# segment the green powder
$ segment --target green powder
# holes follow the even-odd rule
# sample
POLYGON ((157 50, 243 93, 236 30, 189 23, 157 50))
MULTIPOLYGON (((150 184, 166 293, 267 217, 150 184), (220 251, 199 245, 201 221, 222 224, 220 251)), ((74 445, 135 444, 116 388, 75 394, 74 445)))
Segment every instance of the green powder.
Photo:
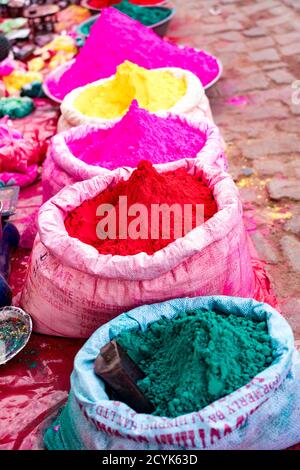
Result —
POLYGON ((114 8, 118 9, 118 10, 145 25, 150 26, 155 24, 167 18, 170 14, 172 10, 166 8, 154 7, 149 7, 149 8, 136 5, 130 3, 126 0, 125 0, 118 4, 114 5, 114 8))
POLYGON ((151 323, 145 333, 138 329, 125 331, 116 338, 118 342, 145 374, 145 378, 138 382, 139 387, 155 406, 154 415, 173 417, 199 410, 216 400, 223 397, 246 384, 256 375, 262 371, 272 363, 272 350, 270 338, 265 320, 260 322, 235 315, 226 315, 212 311, 197 310, 193 312, 181 313, 172 319, 161 318, 158 322, 151 323))
MULTIPOLYGON (((122 2, 112 6, 128 16, 138 21, 144 25, 149 27, 154 25, 166 19, 171 16, 172 10, 168 8, 154 7, 144 7, 129 3, 127 0, 123 0, 122 2)), ((78 31, 87 37, 90 33, 91 28, 98 18, 93 16, 88 20, 78 27, 78 31)), ((92 0, 89 2, 89 6, 98 8, 97 0, 92 0)))
POLYGON ((22 118, 28 115, 33 111, 35 107, 34 102, 31 98, 27 97, 5 97, 0 99, 0 118, 1 118, 7 115, 12 119, 22 118))

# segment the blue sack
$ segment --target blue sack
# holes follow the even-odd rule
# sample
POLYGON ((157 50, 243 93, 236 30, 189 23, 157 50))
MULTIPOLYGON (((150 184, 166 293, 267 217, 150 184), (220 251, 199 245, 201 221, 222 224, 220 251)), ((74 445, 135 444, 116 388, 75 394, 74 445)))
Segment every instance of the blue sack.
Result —
POLYGON ((274 309, 268 305, 251 299, 221 296, 185 298, 139 307, 119 316, 97 330, 77 354, 71 379, 71 390, 68 402, 57 421, 46 431, 45 442, 48 449, 78 450, 83 449, 107 449, 111 450, 124 449, 169 449, 209 449, 236 450, 240 449, 257 450, 261 449, 276 450, 283 449, 300 442, 300 355, 295 349, 292 331, 285 319, 274 309), (94 362, 102 347, 122 331, 138 327, 145 331, 148 324, 158 320, 162 316, 170 318, 180 312, 200 309, 219 310, 225 314, 234 314, 260 320, 266 320, 275 355, 273 363, 244 386, 230 394, 198 411, 175 418, 160 417, 137 413, 123 403, 110 400, 106 394, 104 383, 94 374, 94 362))

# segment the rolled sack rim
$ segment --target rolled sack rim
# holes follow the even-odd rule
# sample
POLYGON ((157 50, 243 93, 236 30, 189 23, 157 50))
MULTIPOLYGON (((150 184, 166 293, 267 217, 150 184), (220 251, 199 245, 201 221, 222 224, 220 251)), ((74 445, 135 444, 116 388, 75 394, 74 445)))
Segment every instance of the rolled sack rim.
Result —
MULTIPOLYGON (((199 427, 208 430, 215 427, 216 423, 210 419, 217 409, 226 415, 226 423, 234 427, 238 415, 249 412, 249 407, 253 408, 253 412, 270 399, 281 385, 291 370, 295 348, 293 333, 287 321, 270 305, 255 300, 238 297, 221 296, 192 297, 179 298, 168 301, 141 306, 120 315, 96 330, 77 354, 74 361, 74 367, 71 377, 71 392, 75 397, 77 402, 84 407, 85 411, 95 418, 97 411, 102 409, 118 413, 122 417, 131 419, 136 425, 123 430, 131 436, 146 436, 151 442, 155 439, 154 428, 160 433, 160 424, 166 424, 165 429, 170 429, 172 433, 183 427, 194 428, 199 427), (277 354, 271 365, 258 374, 247 384, 220 399, 213 402, 200 410, 180 416, 186 418, 183 425, 178 418, 159 417, 148 414, 137 413, 125 403, 111 401, 105 391, 104 382, 94 374, 94 362, 101 348, 115 337, 122 331, 140 327, 143 332, 148 325, 159 319, 158 311, 163 309, 161 316, 171 318, 183 311, 190 311, 201 308, 222 311, 222 313, 239 315, 247 317, 251 310, 251 316, 261 321, 266 320, 273 347, 277 354), (261 396, 253 403, 248 405, 247 410, 229 415, 226 403, 235 403, 242 397, 252 392, 258 392, 261 396), (265 396, 264 387, 268 384, 272 385, 265 396)), ((113 419, 106 423, 110 428, 120 431, 120 426, 113 419)))
MULTIPOLYGON (((96 132, 100 128, 94 125, 86 124, 80 126, 71 128, 56 135, 51 140, 49 148, 49 153, 56 164, 63 170, 73 177, 80 181, 84 179, 88 179, 100 175, 109 174, 113 171, 101 166, 88 164, 71 153, 69 146, 70 142, 84 138, 90 133, 96 132)), ((220 132, 217 126, 208 119, 204 118, 199 122, 187 116, 180 116, 180 119, 185 121, 194 128, 198 128, 201 133, 205 134, 206 138, 205 144, 195 156, 195 159, 203 159, 207 163, 214 164, 223 153, 222 142, 220 132)), ((156 164, 157 169, 166 163, 156 164)), ((131 169, 132 167, 121 166, 125 168, 131 169)), ((166 117, 172 115, 168 112, 166 117)), ((185 160, 183 158, 178 161, 185 160)))
POLYGON ((65 228, 64 221, 68 213, 80 205, 87 199, 91 199, 111 185, 117 183, 122 179, 127 181, 134 169, 119 168, 106 175, 96 177, 73 184, 64 188, 41 207, 38 216, 38 231, 41 242, 52 255, 60 259, 62 264, 79 271, 106 278, 114 278, 132 280, 144 280, 156 278, 168 272, 194 255, 200 252, 213 243, 225 237, 239 224, 245 232, 242 217, 242 208, 239 198, 238 191, 230 175, 219 168, 204 164, 197 159, 186 159, 178 161, 153 166, 160 172, 172 171, 178 168, 186 168, 190 174, 199 175, 213 192, 219 211, 211 218, 182 237, 175 240, 162 249, 151 255, 141 252, 137 254, 124 256, 107 254, 100 254, 97 249, 69 236, 65 228))
MULTIPOLYGON (((74 103, 75 100, 84 90, 101 85, 115 78, 115 74, 109 77, 100 79, 86 85, 76 88, 66 95, 62 102, 60 107, 62 115, 69 124, 73 126, 77 126, 83 124, 94 124, 101 128, 111 127, 122 119, 123 115, 117 118, 110 119, 98 117, 90 117, 83 114, 75 108, 74 103)), ((188 70, 175 67, 160 67, 162 68, 149 69, 153 71, 171 72, 178 78, 186 77, 187 83, 187 90, 185 95, 172 107, 166 110, 160 110, 151 114, 155 114, 161 117, 166 117, 166 113, 178 114, 187 112, 198 104, 201 100, 205 93, 204 89, 199 78, 192 72, 188 70)))

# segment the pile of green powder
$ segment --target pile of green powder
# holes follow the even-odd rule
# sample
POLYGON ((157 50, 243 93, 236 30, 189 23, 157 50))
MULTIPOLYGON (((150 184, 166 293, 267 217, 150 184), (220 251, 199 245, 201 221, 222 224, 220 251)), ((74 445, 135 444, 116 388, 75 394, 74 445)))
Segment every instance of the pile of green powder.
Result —
MULTIPOLYGON (((146 7, 132 4, 126 0, 121 1, 123 2, 113 5, 113 7, 130 17, 146 26, 152 26, 166 19, 171 15, 172 11, 170 8, 154 7, 146 7)), ((98 9, 103 6, 103 2, 99 2, 98 0, 89 0, 89 7, 98 9)), ((84 34, 89 34, 89 31, 93 23, 89 23, 84 30, 84 34)))
POLYGON ((140 329, 125 331, 116 338, 118 342, 145 374, 145 378, 138 382, 139 387, 155 407, 154 415, 172 417, 200 410, 214 401, 223 397, 246 384, 256 375, 262 371, 272 363, 272 348, 266 322, 260 322, 231 314, 226 315, 212 311, 197 310, 193 312, 181 313, 172 319, 162 318, 158 321, 151 324, 144 333, 140 329))
POLYGON ((126 0, 123 0, 121 3, 114 5, 114 8, 118 9, 118 10, 134 19, 147 26, 151 26, 165 19, 170 16, 171 10, 167 8, 153 7, 148 8, 136 5, 130 3, 126 0))

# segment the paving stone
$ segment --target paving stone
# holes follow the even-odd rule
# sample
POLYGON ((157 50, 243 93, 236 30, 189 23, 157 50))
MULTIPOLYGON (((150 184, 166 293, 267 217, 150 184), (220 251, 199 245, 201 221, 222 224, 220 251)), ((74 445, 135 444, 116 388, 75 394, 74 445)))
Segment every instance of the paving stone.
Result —
MULTIPOLYGON (((300 54, 300 42, 298 39, 298 42, 293 43, 289 45, 282 47, 281 46, 281 51, 284 56, 292 56, 300 54)), ((299 35, 300 37, 300 32, 299 35)))
POLYGON ((272 48, 268 48, 266 49, 260 50, 258 51, 250 52, 249 56, 252 60, 256 62, 275 61, 279 61, 280 57, 277 52, 276 49, 272 48))
POLYGON ((253 39, 249 39, 249 41, 247 41, 247 48, 253 50, 264 49, 272 46, 276 43, 275 42, 271 37, 268 37, 264 36, 264 37, 253 39))
POLYGON ((296 177, 300 178, 300 159, 298 159, 293 161, 292 161, 287 164, 286 167, 288 172, 295 177, 296 177))
POLYGON ((292 152, 296 152, 300 151, 299 144, 299 140, 297 136, 291 135, 287 136, 286 134, 282 134, 278 135, 274 134, 263 139, 258 139, 250 141, 245 142, 242 149, 244 156, 249 159, 255 159, 261 157, 266 157, 269 155, 280 155, 284 153, 288 154, 292 152))
POLYGON ((240 196, 243 203, 249 203, 253 204, 254 203, 258 203, 258 196, 256 190, 253 188, 249 188, 245 187, 243 188, 239 188, 240 196))
POLYGON ((291 84, 295 79, 295 77, 286 70, 282 69, 277 69, 279 70, 275 70, 268 73, 269 76, 275 83, 280 84, 285 84, 289 83, 291 84))
POLYGON ((257 231, 251 233, 251 238, 254 244, 260 258, 268 263, 272 264, 276 264, 280 261, 279 260, 278 256, 275 250, 271 245, 267 239, 263 236, 261 232, 257 231))
POLYGON ((296 215, 286 222, 284 226, 285 230, 289 231, 295 234, 296 235, 300 236, 300 215, 296 215))
POLYGON ((300 7, 299 0, 284 0, 284 3, 289 6, 293 7, 295 10, 300 11, 300 7))
POLYGON ((231 31, 227 32, 220 34, 220 38, 231 42, 240 42, 243 40, 243 36, 240 32, 236 31, 231 31))
POLYGON ((290 133, 294 133, 297 134, 299 133, 300 125, 300 118, 293 118, 295 117, 278 122, 277 127, 283 131, 290 133))
MULTIPOLYGON (((248 112, 243 113, 243 119, 247 121, 269 120, 276 119, 285 119, 287 114, 285 106, 280 103, 270 103, 266 102, 264 106, 249 106, 247 109, 248 112)), ((300 105, 299 107, 298 106, 300 112, 300 105)))
MULTIPOLYGON (((202 24, 201 27, 201 33, 204 34, 214 34, 222 32, 229 31, 243 30, 243 26, 241 23, 237 22, 223 22, 220 24, 202 24)), ((199 25, 198 28, 199 30, 199 25)))
POLYGON ((278 173, 284 173, 285 168, 284 164, 277 160, 273 160, 267 159, 269 160, 260 160, 254 161, 254 166, 257 172, 262 176, 272 176, 278 173))
POLYGON ((265 252, 271 261, 266 266, 280 300, 285 299, 285 303, 292 299, 296 303, 285 306, 289 321, 294 329, 296 337, 300 338, 299 304, 300 296, 300 274, 293 269, 292 262, 295 257, 294 244, 299 249, 300 236, 299 232, 300 202, 299 196, 300 160, 300 103, 292 102, 293 91, 291 84, 293 80, 300 80, 299 52, 300 34, 300 13, 296 8, 300 0, 216 0, 209 2, 202 0, 173 0, 178 12, 170 27, 170 34, 176 42, 207 50, 221 58, 224 66, 222 79, 208 91, 215 122, 219 125, 228 149, 227 153, 230 165, 230 172, 238 183, 242 179, 250 183, 240 189, 245 216, 249 218, 248 226, 252 233, 255 224, 263 238, 255 234, 259 255, 265 259, 265 252), (292 214, 292 218, 283 218, 278 221, 270 216, 269 190, 274 192, 274 206, 282 209, 284 214, 292 214), (227 99, 240 96, 248 98, 243 105, 230 105, 227 99), (252 166, 256 176, 247 178, 240 170, 252 166), (212 15, 209 10, 214 7, 220 8, 220 15, 212 15))
POLYGON ((236 89, 240 92, 242 92, 259 89, 267 89, 270 83, 270 80, 267 75, 259 72, 251 75, 245 76, 240 78, 240 79, 230 82, 236 85, 236 89))
POLYGON ((288 260, 290 265, 294 271, 299 272, 300 272, 300 241, 296 238, 294 236, 286 235, 281 240, 281 247, 283 251, 284 254, 288 260))
POLYGON ((294 105, 295 104, 291 104, 290 109, 293 115, 299 116, 300 114, 300 104, 294 105))
MULTIPOLYGON (((292 329, 295 336, 295 337, 299 338, 300 334, 300 298, 290 298, 281 305, 282 314, 286 319, 289 323, 292 329)), ((298 338, 298 348, 300 351, 300 342, 298 338)))
MULTIPOLYGON (((270 111, 270 117, 272 117, 272 109, 276 102, 281 102, 289 106, 291 105, 291 101, 292 91, 291 84, 287 85, 283 85, 279 87, 270 85, 267 90, 261 91, 253 92, 253 100, 256 105, 267 106, 270 111)), ((284 137, 286 141, 286 136, 282 134, 284 137)), ((285 112, 287 116, 287 108, 285 112)), ((277 134, 276 137, 277 139, 277 134)))
POLYGON ((271 62, 263 64, 262 63, 261 68, 265 71, 269 71, 278 69, 283 68, 285 68, 287 66, 285 62, 271 62))
POLYGON ((285 15, 280 16, 261 20, 258 20, 257 23, 260 26, 269 28, 273 28, 279 25, 290 22, 292 17, 292 15, 290 12, 285 15))
MULTIPOLYGON (((244 134, 249 138, 253 138, 260 137, 262 127, 260 123, 255 122, 250 125, 249 124, 249 123, 244 122, 240 122, 236 121, 235 126, 230 128, 230 132, 234 136, 234 140, 237 142, 240 140, 245 140, 241 138, 244 134)), ((267 126, 264 128, 267 129, 267 126)), ((228 129, 226 129, 227 133, 228 129)), ((226 139, 226 134, 225 137, 226 139)))
POLYGON ((299 41, 299 31, 296 32, 294 31, 283 34, 275 35, 275 38, 278 43, 283 46, 299 41))
POLYGON ((265 36, 266 32, 265 29, 264 29, 260 27, 254 27, 243 31, 243 34, 248 37, 256 37, 265 36))
POLYGON ((271 12, 271 14, 278 16, 284 15, 289 13, 289 9, 287 7, 283 6, 278 6, 276 7, 275 7, 270 10, 271 12))
POLYGON ((273 2, 269 0, 263 0, 265 1, 255 2, 257 3, 252 2, 248 5, 247 6, 243 6, 241 9, 245 15, 252 15, 262 11, 266 10, 270 11, 270 7, 279 5, 278 2, 273 2))
POLYGON ((219 44, 219 53, 221 54, 224 52, 243 52, 247 50, 246 45, 242 42, 226 42, 228 43, 223 43, 219 44))
POLYGON ((267 183, 267 188, 270 198, 274 200, 278 200, 286 198, 291 200, 300 201, 300 185, 298 180, 294 179, 283 179, 275 178, 267 183))

